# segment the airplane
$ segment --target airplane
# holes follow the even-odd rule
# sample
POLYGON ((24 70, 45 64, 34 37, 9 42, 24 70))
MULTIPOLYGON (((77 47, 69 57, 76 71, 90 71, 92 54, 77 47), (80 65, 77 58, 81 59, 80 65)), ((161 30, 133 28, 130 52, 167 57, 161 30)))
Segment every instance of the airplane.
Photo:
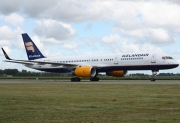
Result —
POLYGON ((38 48, 28 35, 27 33, 23 33, 22 36, 27 55, 28 59, 29 60, 21 60, 11 59, 7 54, 3 48, 2 49, 3 52, 6 59, 5 62, 8 62, 22 64, 27 67, 42 71, 50 72, 63 73, 71 73, 73 77, 71 79, 72 82, 76 82, 81 81, 82 76, 83 77, 89 77, 91 82, 92 81, 99 81, 98 74, 103 72, 104 73, 108 76, 120 77, 124 77, 127 73, 128 71, 137 70, 151 70, 152 72, 152 76, 150 79, 151 81, 155 81, 155 77, 159 71, 160 70, 170 69, 175 68, 179 66, 178 62, 168 55, 163 53, 125 53, 107 54, 101 55, 103 54, 96 54, 91 56, 89 55, 76 56, 52 57, 46 57, 42 54, 38 48))

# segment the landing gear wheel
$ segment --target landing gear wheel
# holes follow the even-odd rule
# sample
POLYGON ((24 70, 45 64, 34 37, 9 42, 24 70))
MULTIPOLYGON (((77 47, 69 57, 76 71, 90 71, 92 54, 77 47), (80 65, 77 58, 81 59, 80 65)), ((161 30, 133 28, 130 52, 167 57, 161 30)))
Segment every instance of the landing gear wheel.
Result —
POLYGON ((72 77, 74 78, 71 78, 71 82, 80 82, 81 80, 81 78, 76 77, 72 77))
POLYGON ((156 81, 155 78, 151 78, 150 80, 152 81, 156 81))
POLYGON ((99 78, 97 77, 93 77, 95 78, 91 77, 90 80, 91 81, 99 81, 99 78))

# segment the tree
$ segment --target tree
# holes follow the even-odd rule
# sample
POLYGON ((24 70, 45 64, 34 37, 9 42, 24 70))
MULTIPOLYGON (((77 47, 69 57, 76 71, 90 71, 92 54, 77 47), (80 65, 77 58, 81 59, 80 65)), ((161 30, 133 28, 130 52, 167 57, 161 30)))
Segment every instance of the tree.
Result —
POLYGON ((3 73, 9 75, 13 75, 13 76, 19 73, 20 72, 16 69, 5 69, 3 73))
POLYGON ((0 75, 3 75, 3 70, 0 69, 0 75))

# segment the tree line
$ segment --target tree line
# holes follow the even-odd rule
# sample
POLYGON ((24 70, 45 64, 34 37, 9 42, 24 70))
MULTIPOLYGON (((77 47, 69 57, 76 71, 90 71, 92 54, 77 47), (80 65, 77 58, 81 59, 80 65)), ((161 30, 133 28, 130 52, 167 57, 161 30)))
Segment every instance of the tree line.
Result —
POLYGON ((9 76, 7 75, 16 76, 24 76, 22 77, 27 76, 47 76, 45 77, 52 76, 67 76, 67 74, 56 73, 44 72, 36 72, 32 71, 34 72, 25 70, 20 71, 17 69, 3 69, 5 70, 0 69, 0 76, 9 76))

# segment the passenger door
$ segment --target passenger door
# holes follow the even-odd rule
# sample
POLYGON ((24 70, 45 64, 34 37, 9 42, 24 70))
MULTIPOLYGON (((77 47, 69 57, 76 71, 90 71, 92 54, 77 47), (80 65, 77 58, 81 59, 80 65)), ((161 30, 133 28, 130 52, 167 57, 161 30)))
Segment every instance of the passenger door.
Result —
POLYGON ((114 60, 114 65, 118 65, 118 57, 116 56, 114 60))
POLYGON ((156 55, 154 53, 151 58, 151 63, 156 63, 156 55))

